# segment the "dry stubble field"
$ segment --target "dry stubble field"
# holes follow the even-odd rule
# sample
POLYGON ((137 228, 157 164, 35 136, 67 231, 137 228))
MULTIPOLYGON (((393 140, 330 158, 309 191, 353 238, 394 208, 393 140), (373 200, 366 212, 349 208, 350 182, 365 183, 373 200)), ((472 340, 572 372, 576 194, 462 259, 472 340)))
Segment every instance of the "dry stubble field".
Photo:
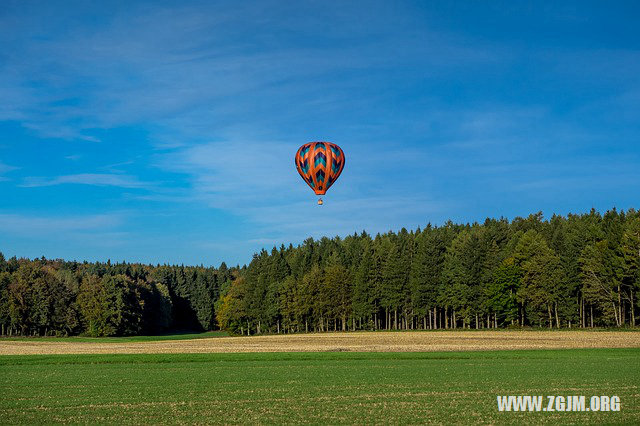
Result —
POLYGON ((339 333, 280 335, 241 337, 220 337, 186 340, 126 341, 115 340, 110 342, 67 339, 0 339, 0 355, 98 354, 159 354, 182 353, 235 353, 258 352, 328 352, 336 351, 353 352, 425 352, 448 351, 513 350, 544 349, 612 348, 640 348, 640 332, 636 331, 499 331, 481 331, 353 332, 339 333))

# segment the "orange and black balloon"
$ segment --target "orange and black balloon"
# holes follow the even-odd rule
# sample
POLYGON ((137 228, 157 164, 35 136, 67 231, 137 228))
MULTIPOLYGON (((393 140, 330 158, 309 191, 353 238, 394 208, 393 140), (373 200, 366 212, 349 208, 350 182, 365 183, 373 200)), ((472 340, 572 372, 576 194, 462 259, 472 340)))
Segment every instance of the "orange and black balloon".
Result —
MULTIPOLYGON (((297 170, 300 175, 317 195, 324 195, 329 188, 333 185, 340 175, 345 165, 345 156, 343 151, 338 145, 328 142, 321 142, 310 142, 303 145, 299 148, 295 156, 295 162, 297 170)), ((319 206, 323 204, 322 198, 319 198, 318 202, 319 206)))

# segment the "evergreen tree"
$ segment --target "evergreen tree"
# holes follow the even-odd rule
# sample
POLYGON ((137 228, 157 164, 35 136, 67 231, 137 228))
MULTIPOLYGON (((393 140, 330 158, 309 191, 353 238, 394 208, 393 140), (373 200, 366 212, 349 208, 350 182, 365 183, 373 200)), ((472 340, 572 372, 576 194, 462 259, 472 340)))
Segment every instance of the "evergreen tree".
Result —
POLYGON ((548 317, 547 326, 552 327, 555 319, 556 326, 560 327, 557 304, 560 300, 564 277, 562 266, 558 257, 548 245, 541 234, 534 230, 529 230, 521 237, 515 252, 515 259, 517 264, 522 270, 522 284, 518 293, 519 298, 523 306, 530 308, 527 312, 530 321, 536 321, 538 325, 543 326, 545 319, 545 310, 548 317))
POLYGON ((494 320, 497 325, 513 325, 518 319, 518 309, 516 296, 518 293, 522 276, 522 271, 515 263, 514 258, 507 258, 502 264, 494 273, 493 278, 487 287, 486 294, 489 311, 495 316, 494 320))

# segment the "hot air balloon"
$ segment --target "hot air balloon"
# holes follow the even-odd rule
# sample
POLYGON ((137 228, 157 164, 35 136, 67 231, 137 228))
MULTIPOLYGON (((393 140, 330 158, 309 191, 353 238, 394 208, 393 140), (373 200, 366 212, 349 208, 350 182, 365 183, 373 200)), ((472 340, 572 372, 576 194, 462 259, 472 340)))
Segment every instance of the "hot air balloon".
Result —
MULTIPOLYGON (((345 158, 344 153, 338 145, 328 142, 321 141, 319 142, 310 142, 303 145, 299 148, 295 156, 295 162, 298 173, 317 195, 322 196, 333 185, 340 175, 345 165, 345 158)), ((323 204, 322 198, 319 198, 318 202, 319 206, 323 204)))

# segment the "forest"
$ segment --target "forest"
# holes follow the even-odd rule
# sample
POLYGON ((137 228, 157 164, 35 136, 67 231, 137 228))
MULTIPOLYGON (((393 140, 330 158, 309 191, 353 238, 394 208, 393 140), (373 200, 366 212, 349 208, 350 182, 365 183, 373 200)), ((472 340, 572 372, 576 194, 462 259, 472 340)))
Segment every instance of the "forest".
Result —
POLYGON ((513 219, 486 219, 483 223, 457 224, 450 221, 442 225, 373 235, 362 232, 340 238, 308 239, 298 246, 289 245, 257 252, 248 266, 228 268, 223 262, 219 267, 68 262, 63 260, 0 258, 0 324, 2 335, 72 335, 107 336, 161 333, 171 330, 226 330, 233 334, 250 334, 375 330, 530 327, 559 328, 636 327, 637 292, 640 288, 640 213, 634 210, 622 211, 612 209, 603 214, 594 210, 584 214, 555 215, 546 220, 541 213, 513 219))
POLYGON ((217 268, 174 266, 156 266, 122 263, 82 263, 57 260, 37 259, 33 260, 12 258, 8 260, 0 253, 0 330, 3 335, 67 336, 71 335, 112 336, 161 334, 171 330, 211 330, 216 328, 214 305, 217 301, 222 284, 231 280, 234 272, 223 263, 217 268))

